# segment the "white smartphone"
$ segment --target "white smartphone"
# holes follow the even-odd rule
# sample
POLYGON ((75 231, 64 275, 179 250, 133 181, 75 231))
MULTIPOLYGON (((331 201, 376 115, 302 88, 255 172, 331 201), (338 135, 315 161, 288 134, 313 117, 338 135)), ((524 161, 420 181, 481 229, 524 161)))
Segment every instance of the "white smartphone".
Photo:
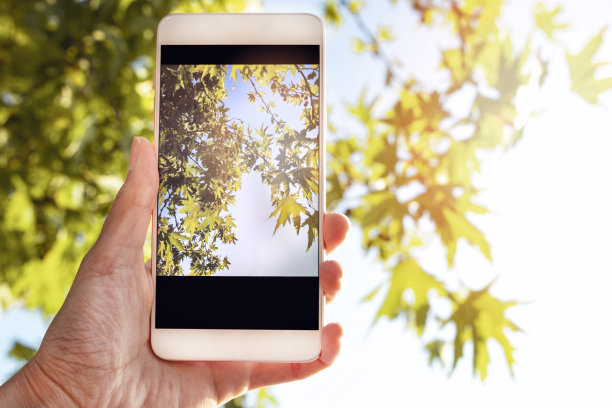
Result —
POLYGON ((151 321, 151 346, 159 357, 170 360, 215 360, 303 362, 318 358, 321 348, 323 297, 319 282, 319 268, 324 255, 322 229, 324 202, 324 143, 325 115, 324 92, 324 34, 322 20, 309 14, 170 14, 158 24, 155 87, 155 144, 158 152, 159 194, 153 225, 152 270, 155 286, 155 299, 151 321))

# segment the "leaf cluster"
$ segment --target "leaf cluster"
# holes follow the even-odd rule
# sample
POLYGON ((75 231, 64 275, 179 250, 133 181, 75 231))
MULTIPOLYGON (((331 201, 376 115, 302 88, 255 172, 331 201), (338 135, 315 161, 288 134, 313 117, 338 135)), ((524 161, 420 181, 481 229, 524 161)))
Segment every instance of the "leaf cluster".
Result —
POLYGON ((163 16, 173 11, 238 11, 247 5, 245 1, 140 0, 83 2, 68 0, 37 2, 7 0, 0 4, 0 210, 1 281, 9 285, 11 303, 20 302, 31 308, 41 307, 45 315, 55 313, 62 303, 82 257, 93 244, 126 172, 129 149, 134 136, 153 137, 153 80, 156 25, 163 16))
MULTIPOLYGON (((498 300, 488 289, 473 290, 462 285, 458 270, 453 269, 456 252, 462 241, 477 248, 486 259, 491 260, 490 244, 475 223, 477 216, 489 211, 476 202, 479 190, 474 180, 485 154, 509 149, 521 139, 529 116, 535 112, 520 113, 516 104, 518 92, 528 87, 539 89, 545 85, 548 61, 542 59, 542 45, 534 46, 534 36, 547 47, 558 30, 566 29, 569 25, 557 22, 560 7, 550 10, 540 3, 535 7, 536 28, 525 44, 516 44, 498 23, 503 1, 470 0, 441 2, 424 0, 411 1, 412 10, 425 26, 450 31, 454 37, 452 45, 441 48, 439 69, 447 75, 448 82, 434 91, 418 78, 404 76, 403 56, 389 57, 384 43, 394 39, 389 30, 372 30, 362 14, 363 4, 343 0, 328 2, 325 9, 328 22, 340 25, 345 18, 353 20, 361 35, 354 39, 354 51, 371 54, 385 68, 384 89, 362 93, 356 103, 348 103, 346 109, 360 125, 361 133, 347 134, 337 131, 337 139, 328 146, 328 205, 332 208, 341 208, 362 231, 363 247, 377 257, 381 266, 389 271, 388 280, 368 295, 364 300, 383 299, 376 318, 404 319, 423 339, 431 361, 443 361, 444 349, 450 349, 454 356, 450 368, 454 369, 468 340, 474 347, 474 372, 485 378, 489 361, 489 340, 497 342, 504 350, 510 371, 514 360, 507 332, 518 329, 506 316, 506 310, 516 303, 498 300), (419 262, 420 249, 436 241, 442 243, 451 275, 438 270, 427 270, 419 262), (453 339, 442 334, 446 325, 453 326, 456 334, 453 339), (453 107, 457 100, 471 105, 463 113, 453 107)), ((600 93, 610 89, 610 78, 595 79, 595 70, 604 63, 593 63, 592 59, 601 45, 602 36, 600 32, 577 54, 567 54, 572 90, 594 105, 600 93)))
POLYGON ((9 284, 14 299, 32 308, 40 306, 45 314, 55 313, 59 308, 81 260, 94 241, 127 169, 127 155, 134 135, 152 136, 152 81, 155 26, 161 17, 184 1, 80 2, 61 0, 37 3, 8 0, 0 4, 0 213, 1 281, 9 284))

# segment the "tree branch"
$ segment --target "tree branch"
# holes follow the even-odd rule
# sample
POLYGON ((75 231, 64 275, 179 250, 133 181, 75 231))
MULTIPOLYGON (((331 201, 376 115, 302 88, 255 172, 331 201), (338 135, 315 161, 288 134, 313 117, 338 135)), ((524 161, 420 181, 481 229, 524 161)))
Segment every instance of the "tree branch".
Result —
POLYGON ((271 110, 268 104, 264 100, 262 95, 257 88, 252 78, 248 78, 255 92, 258 96, 263 104, 266 110, 269 114, 274 123, 279 124, 277 125, 281 126, 285 123, 283 122, 278 120, 275 115, 271 110))
POLYGON ((392 79, 402 85, 406 83, 406 80, 401 75, 396 72, 394 65, 391 60, 382 49, 380 42, 377 39, 375 35, 369 28, 359 13, 351 10, 347 0, 340 0, 340 5, 348 11, 360 31, 365 35, 372 47, 372 53, 379 58, 386 68, 388 73, 392 79))
POLYGON ((297 71, 298 71, 303 78, 305 82, 305 85, 308 91, 310 98, 312 117, 310 122, 313 127, 316 128, 316 124, 314 122, 316 115, 315 105, 313 100, 315 96, 312 91, 309 83, 306 76, 305 75, 300 67, 296 64, 297 71))

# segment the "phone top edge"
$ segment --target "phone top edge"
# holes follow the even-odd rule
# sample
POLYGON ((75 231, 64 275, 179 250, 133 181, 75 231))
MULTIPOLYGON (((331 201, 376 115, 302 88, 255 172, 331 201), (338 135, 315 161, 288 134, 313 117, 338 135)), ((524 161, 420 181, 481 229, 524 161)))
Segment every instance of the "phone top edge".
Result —
POLYGON ((323 45, 324 39, 324 24, 320 17, 311 13, 175 13, 164 16, 159 22, 157 28, 157 45, 168 44, 317 44, 323 45), (265 30, 260 29, 265 26, 265 30))

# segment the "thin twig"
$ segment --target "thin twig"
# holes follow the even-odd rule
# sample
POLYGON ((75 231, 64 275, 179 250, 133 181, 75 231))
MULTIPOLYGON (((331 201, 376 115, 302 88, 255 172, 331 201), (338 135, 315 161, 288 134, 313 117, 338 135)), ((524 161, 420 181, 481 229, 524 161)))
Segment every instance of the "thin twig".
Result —
POLYGON ((358 28, 367 38, 373 49, 372 53, 379 58, 386 68, 391 78, 401 85, 407 82, 401 75, 396 72, 394 65, 390 59, 383 50, 380 43, 373 32, 369 28, 359 13, 351 10, 347 0, 340 0, 340 4, 348 11, 358 28))
POLYGON ((263 98, 262 94, 259 91, 253 81, 250 77, 249 80, 252 85, 254 90, 259 97, 265 108, 270 115, 273 121, 277 124, 282 127, 283 123, 277 119, 274 113, 273 113, 268 105, 263 98))

